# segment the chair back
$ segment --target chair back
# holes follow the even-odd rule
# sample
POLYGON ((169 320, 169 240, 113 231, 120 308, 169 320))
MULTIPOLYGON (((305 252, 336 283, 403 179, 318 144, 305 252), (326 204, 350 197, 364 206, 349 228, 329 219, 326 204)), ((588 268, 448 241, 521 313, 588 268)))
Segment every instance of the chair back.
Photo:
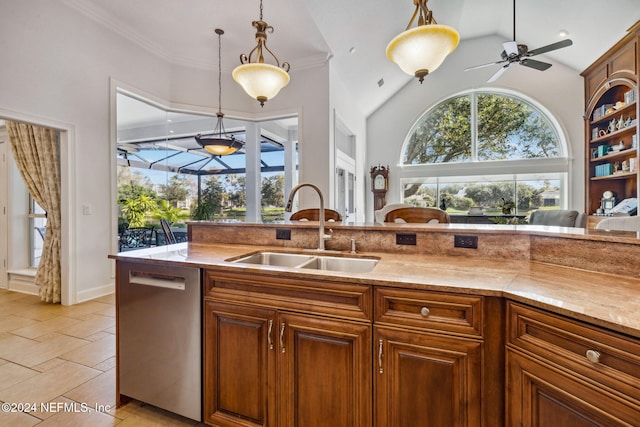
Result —
POLYGON ((154 231, 153 227, 149 228, 141 227, 143 228, 129 228, 120 233, 119 238, 119 252, 130 250, 150 247, 151 245, 154 231))
POLYGON ((434 222, 439 223, 450 223, 450 217, 446 212, 438 208, 422 207, 406 207, 389 211, 385 217, 385 222, 395 222, 418 223, 430 223, 434 222))
POLYGON ((160 222, 165 238, 167 244, 175 244, 177 241, 175 236, 172 230, 170 225, 166 219, 162 218, 161 217, 160 222))
POLYGON ((529 224, 534 225, 543 225, 569 227, 579 227, 584 228, 586 224, 586 214, 573 210, 537 210, 532 212, 529 219, 529 224))
MULTIPOLYGON (((318 221, 320 211, 318 207, 313 209, 306 209, 300 210, 295 212, 291 215, 290 220, 297 220, 318 221)), ((324 209, 325 221, 333 221, 338 222, 342 221, 342 217, 339 212, 331 209, 324 209)))
POLYGON ((391 211, 400 208, 409 207, 413 206, 408 204, 402 203, 391 203, 386 205, 380 209, 374 211, 374 222, 380 223, 384 223, 386 214, 391 211))

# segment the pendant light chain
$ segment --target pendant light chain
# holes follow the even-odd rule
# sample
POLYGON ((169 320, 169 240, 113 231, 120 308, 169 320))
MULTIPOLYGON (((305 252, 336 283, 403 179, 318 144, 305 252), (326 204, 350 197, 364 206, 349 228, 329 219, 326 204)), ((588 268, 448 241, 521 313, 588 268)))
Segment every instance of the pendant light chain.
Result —
POLYGON ((263 2, 264 1, 260 0, 260 12, 259 17, 260 15, 260 21, 263 21, 263 2))
POLYGON ((218 84, 219 88, 218 97, 218 113, 222 113, 221 106, 221 77, 222 73, 221 62, 221 38, 222 30, 215 30, 218 35, 218 72, 219 70, 218 77, 218 84))

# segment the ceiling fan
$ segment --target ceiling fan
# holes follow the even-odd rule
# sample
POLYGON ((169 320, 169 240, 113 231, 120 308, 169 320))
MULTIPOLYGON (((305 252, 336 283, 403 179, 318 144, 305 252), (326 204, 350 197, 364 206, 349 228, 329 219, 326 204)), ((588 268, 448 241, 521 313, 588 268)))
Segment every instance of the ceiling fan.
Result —
POLYGON ((502 60, 499 61, 466 68, 465 71, 473 70, 499 64, 504 64, 500 69, 489 78, 488 83, 494 82, 513 64, 518 63, 524 66, 543 71, 551 67, 551 64, 528 58, 541 54, 562 48, 567 47, 572 45, 572 41, 569 39, 564 40, 532 50, 529 50, 527 45, 516 43, 516 1, 513 2, 513 41, 508 41, 503 43, 504 50, 501 53, 502 60))

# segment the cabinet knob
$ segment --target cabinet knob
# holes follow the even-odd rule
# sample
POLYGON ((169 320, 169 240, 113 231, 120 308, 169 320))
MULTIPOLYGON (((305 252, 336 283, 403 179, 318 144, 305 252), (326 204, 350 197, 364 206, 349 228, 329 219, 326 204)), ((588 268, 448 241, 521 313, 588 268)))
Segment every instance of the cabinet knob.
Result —
POLYGON ((594 350, 587 350, 586 353, 586 357, 589 361, 593 363, 597 363, 599 362, 600 354, 598 351, 594 350))
POLYGON ((426 307, 422 307, 420 311, 420 314, 424 317, 428 317, 430 314, 430 310, 426 307))

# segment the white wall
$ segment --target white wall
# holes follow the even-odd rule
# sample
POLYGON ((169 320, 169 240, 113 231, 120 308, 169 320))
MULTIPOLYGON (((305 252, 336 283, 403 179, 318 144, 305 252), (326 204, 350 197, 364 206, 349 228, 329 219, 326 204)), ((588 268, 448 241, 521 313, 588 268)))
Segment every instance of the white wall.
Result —
POLYGON ((3 1, 0 16, 0 43, 3 55, 0 70, 0 110, 10 118, 29 116, 40 124, 52 121, 68 123, 75 128, 75 151, 67 153, 71 167, 72 206, 67 206, 76 218, 75 224, 69 224, 73 238, 71 255, 75 270, 69 274, 75 283, 76 292, 68 302, 72 303, 93 297, 113 289, 112 262, 108 261, 112 238, 111 223, 110 136, 110 77, 124 80, 164 97, 168 95, 170 70, 157 58, 61 3, 48 0, 3 1), (91 205, 93 215, 82 215, 82 204, 91 205))
MULTIPOLYGON (((348 89, 335 71, 331 68, 330 77, 330 101, 333 114, 330 114, 330 127, 332 130, 330 136, 331 143, 330 148, 332 159, 331 171, 335 171, 335 167, 333 155, 335 144, 334 138, 335 134, 334 130, 336 125, 335 121, 337 117, 355 136, 356 148, 356 198, 355 202, 356 210, 356 222, 363 222, 365 218, 366 207, 365 200, 365 193, 370 190, 367 178, 369 170, 365 160, 365 156, 367 143, 366 122, 366 118, 359 110, 353 98, 350 94, 348 89)), ((335 188, 335 183, 331 181, 331 188, 335 188)), ((331 178, 335 178, 335 173, 330 173, 331 178)))
MULTIPOLYGON (((68 304, 96 297, 113 290, 113 263, 107 259, 115 239, 113 187, 112 116, 111 102, 113 95, 111 82, 116 81, 171 103, 203 106, 212 111, 217 110, 217 80, 213 71, 172 66, 133 43, 62 3, 49 0, 2 1, 0 17, 0 49, 2 56, 0 71, 0 116, 11 119, 30 117, 35 124, 66 123, 74 132, 75 150, 64 153, 70 166, 69 218, 76 218, 69 226, 71 235, 70 264, 75 267, 69 274, 73 294, 67 300, 68 304), (83 205, 89 205, 92 215, 83 215, 83 205)), ((249 117, 262 118, 293 112, 299 114, 300 162, 300 180, 317 184, 326 194, 330 194, 329 115, 329 64, 312 69, 296 70, 292 63, 291 83, 262 109, 233 83, 225 80, 224 87, 228 94, 223 103, 249 117)), ((306 204, 305 199, 314 195, 301 194, 301 204, 306 204)), ((316 203, 315 199, 309 199, 309 204, 316 203)))
MULTIPOLYGON (((417 120, 429 107, 451 95, 465 90, 496 87, 513 90, 528 96, 548 109, 557 119, 564 130, 569 146, 569 156, 574 159, 571 163, 569 208, 584 211, 584 143, 582 118, 584 105, 583 80, 578 71, 548 60, 553 66, 546 71, 542 72, 518 65, 513 65, 494 84, 487 84, 486 80, 497 70, 497 66, 465 72, 464 68, 497 60, 502 48, 503 39, 492 36, 462 42, 435 72, 426 77, 422 86, 414 78, 367 119, 367 163, 371 165, 381 164, 390 166, 390 179, 387 203, 400 202, 401 191, 397 167, 400 161, 400 152, 405 137, 417 120)), ((372 195, 367 191, 367 220, 372 220, 372 195)), ((540 60, 546 61, 541 55, 540 60)))

